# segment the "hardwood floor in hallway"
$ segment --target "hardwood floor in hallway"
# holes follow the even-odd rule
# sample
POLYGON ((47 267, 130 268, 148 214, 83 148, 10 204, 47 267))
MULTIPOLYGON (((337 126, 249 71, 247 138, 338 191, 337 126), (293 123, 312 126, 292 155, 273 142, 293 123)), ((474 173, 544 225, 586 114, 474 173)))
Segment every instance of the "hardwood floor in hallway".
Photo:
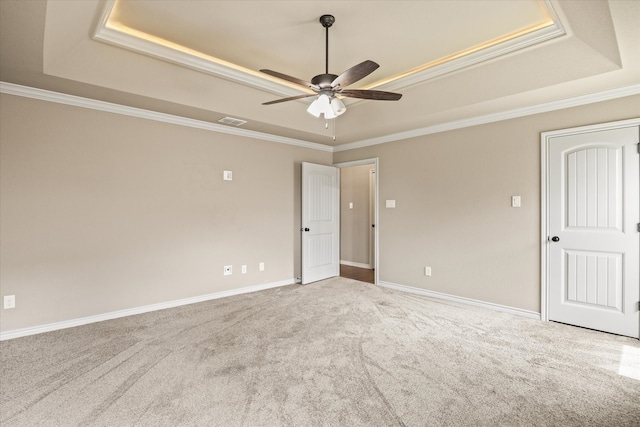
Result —
POLYGON ((340 264, 340 276, 343 277, 369 283, 374 283, 374 271, 376 270, 370 269, 360 268, 340 264))

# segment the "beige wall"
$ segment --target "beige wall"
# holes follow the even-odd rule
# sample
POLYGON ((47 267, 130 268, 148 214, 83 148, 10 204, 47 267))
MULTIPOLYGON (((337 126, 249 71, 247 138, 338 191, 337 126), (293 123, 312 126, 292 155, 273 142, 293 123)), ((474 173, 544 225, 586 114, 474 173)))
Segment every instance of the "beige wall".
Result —
POLYGON ((369 190, 370 170, 376 166, 368 164, 357 166, 341 168, 340 172, 341 192, 341 249, 340 260, 349 262, 369 265, 369 240, 370 224, 369 190), (353 208, 349 209, 349 203, 353 203, 353 208))
POLYGON ((540 132, 631 118, 640 116, 640 96, 634 96, 611 101, 436 134, 359 149, 334 153, 334 163, 379 157, 379 279, 383 281, 489 302, 536 312, 540 312, 540 132), (510 208, 511 195, 522 195, 522 208, 510 208), (397 208, 391 210, 384 207, 386 199, 395 199, 397 208), (424 276, 424 266, 432 266, 432 277, 424 276))
POLYGON ((0 94, 0 294, 16 294, 17 308, 0 312, 2 332, 244 287, 288 280, 299 275, 300 162, 305 161, 326 164, 379 157, 379 204, 380 280, 533 311, 540 310, 540 132, 640 116, 640 96, 626 98, 332 154, 314 150, 0 94), (511 194, 523 197, 522 208, 510 208, 511 194), (234 181, 222 181, 222 170, 233 170, 234 181), (222 276, 223 265, 234 265, 233 276, 222 276), (396 209, 384 209, 384 199, 396 199, 396 209), (432 266, 433 277, 424 277, 423 266, 432 266), (267 264, 264 272, 256 271, 259 261, 267 264), (241 264, 249 265, 248 274, 240 274, 241 264))
POLYGON ((17 307, 10 310, 0 310, 2 332, 244 287, 292 279, 299 275, 300 162, 305 161, 331 165, 330 153, 18 97, 0 95, 0 283, 2 295, 16 294, 17 307), (233 181, 222 181, 223 170, 233 170, 233 181), (223 276, 223 265, 233 265, 233 276, 223 276), (248 274, 240 274, 240 265, 248 265, 248 274), (265 272, 258 272, 258 262, 265 262, 265 272))

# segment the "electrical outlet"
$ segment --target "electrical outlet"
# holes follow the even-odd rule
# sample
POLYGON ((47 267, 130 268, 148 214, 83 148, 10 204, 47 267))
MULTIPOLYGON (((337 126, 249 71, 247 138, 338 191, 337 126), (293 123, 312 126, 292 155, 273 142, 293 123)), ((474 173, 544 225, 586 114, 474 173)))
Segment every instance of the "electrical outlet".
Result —
POLYGON ((230 265, 228 266, 224 266, 224 275, 232 275, 232 266, 230 265))
POLYGON ((260 262, 259 265, 259 271, 264 271, 265 269, 265 264, 264 262, 260 262))
POLYGON ((242 274, 246 274, 247 272, 247 265, 242 265, 241 270, 242 274))
POLYGON ((432 274, 432 272, 431 267, 426 267, 425 266, 424 271, 425 276, 431 276, 432 274))
POLYGON ((4 309, 10 309, 15 308, 16 302, 15 295, 7 295, 5 296, 4 297, 4 309))

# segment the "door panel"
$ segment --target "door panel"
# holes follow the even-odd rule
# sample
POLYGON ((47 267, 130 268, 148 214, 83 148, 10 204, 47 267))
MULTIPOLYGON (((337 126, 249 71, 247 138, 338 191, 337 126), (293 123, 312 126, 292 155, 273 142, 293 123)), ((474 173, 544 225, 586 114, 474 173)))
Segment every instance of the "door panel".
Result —
POLYGON ((640 297, 640 239, 638 231, 639 213, 639 158, 637 150, 638 126, 618 129, 555 137, 549 140, 549 234, 559 240, 549 242, 549 319, 594 329, 636 337, 640 337, 640 313, 637 308, 640 297))
POLYGON ((623 293, 622 284, 622 254, 618 254, 565 250, 566 257, 565 261, 567 276, 565 284, 565 302, 570 303, 592 305, 602 308, 615 310, 621 313, 623 293))
POLYGON ((339 275, 339 168, 303 162, 302 168, 302 285, 339 275))

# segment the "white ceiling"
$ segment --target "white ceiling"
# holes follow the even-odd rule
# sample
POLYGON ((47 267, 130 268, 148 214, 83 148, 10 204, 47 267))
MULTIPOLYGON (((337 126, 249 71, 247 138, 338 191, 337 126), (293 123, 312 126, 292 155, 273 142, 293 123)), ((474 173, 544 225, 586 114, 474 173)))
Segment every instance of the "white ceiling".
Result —
POLYGON ((640 1, 598 1, 486 0, 422 1, 238 1, 106 0, 28 2, 0 1, 0 80, 214 122, 227 115, 249 121, 243 128, 328 145, 360 143, 377 138, 398 136, 425 128, 570 98, 626 88, 636 91, 640 80, 640 1), (325 71, 325 31, 317 19, 324 14, 333 14, 337 20, 329 32, 329 72, 337 74, 367 59, 376 61, 381 68, 348 88, 373 88, 403 93, 401 101, 359 101, 349 104, 347 113, 337 119, 337 138, 334 142, 323 121, 306 113, 306 101, 295 101, 263 107, 262 102, 304 93, 304 89, 257 72, 264 67, 306 80, 325 71))

